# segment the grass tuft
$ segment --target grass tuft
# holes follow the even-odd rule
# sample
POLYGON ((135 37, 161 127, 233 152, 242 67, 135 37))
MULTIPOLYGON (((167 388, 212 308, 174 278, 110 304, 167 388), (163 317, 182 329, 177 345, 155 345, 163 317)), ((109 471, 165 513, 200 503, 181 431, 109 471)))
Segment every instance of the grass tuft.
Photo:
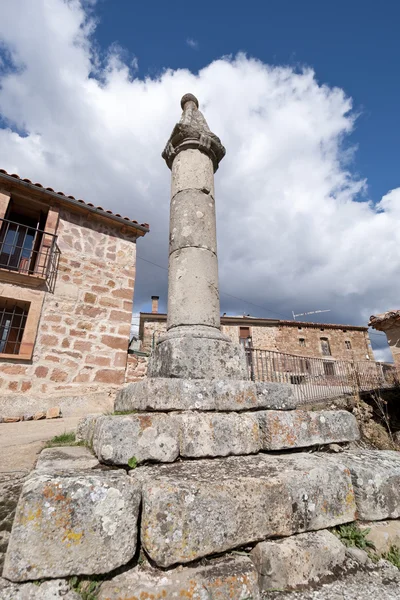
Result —
POLYGON ((81 446, 85 445, 83 441, 76 441, 76 437, 74 432, 65 432, 57 436, 55 436, 45 443, 45 447, 48 448, 60 446, 81 446))
POLYGON ((371 549, 375 549, 374 543, 366 538, 371 529, 360 529, 357 523, 349 523, 351 524, 342 525, 331 530, 341 541, 345 546, 350 547, 356 547, 365 550, 371 549))
POLYGON ((400 570, 400 548, 396 546, 391 546, 389 552, 385 553, 381 557, 390 562, 400 570))

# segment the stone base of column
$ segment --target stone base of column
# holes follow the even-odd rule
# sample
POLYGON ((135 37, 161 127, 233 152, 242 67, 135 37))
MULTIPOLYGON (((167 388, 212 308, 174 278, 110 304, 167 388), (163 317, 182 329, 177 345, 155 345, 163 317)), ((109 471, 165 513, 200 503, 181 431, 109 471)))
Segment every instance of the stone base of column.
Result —
POLYGON ((149 361, 148 372, 149 377, 155 377, 189 379, 206 379, 210 380, 219 379, 245 380, 249 378, 244 351, 242 347, 231 342, 221 335, 217 337, 168 337, 158 343, 149 361))
POLYGON ((139 382, 132 383, 119 391, 115 400, 115 411, 123 412, 138 411, 212 411, 227 412, 231 411, 240 412, 244 411, 275 410, 289 411, 297 408, 299 404, 290 385, 271 382, 254 382, 250 380, 215 379, 214 380, 200 379, 165 378, 159 377, 154 379, 149 377, 139 382))

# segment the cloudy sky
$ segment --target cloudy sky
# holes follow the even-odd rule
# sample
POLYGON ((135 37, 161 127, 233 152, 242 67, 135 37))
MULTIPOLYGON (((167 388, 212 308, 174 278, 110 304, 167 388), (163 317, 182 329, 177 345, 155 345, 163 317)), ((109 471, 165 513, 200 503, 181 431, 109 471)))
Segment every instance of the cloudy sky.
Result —
MULTIPOLYGON (((291 319, 291 314, 320 309, 331 309, 318 320, 366 325, 370 315, 400 306, 400 249, 399 88, 398 68, 400 53, 391 2, 373 10, 363 3, 363 13, 340 0, 323 13, 318 2, 258 2, 240 3, 221 1, 216 8, 210 0, 191 6, 183 1, 142 3, 125 0, 0 0, 0 166, 11 172, 122 213, 151 226, 151 233, 138 242, 138 268, 134 310, 148 310, 150 295, 160 294, 162 310, 166 308, 169 192, 170 173, 159 155, 180 113, 179 98, 188 91, 196 95, 212 130, 220 136, 228 152, 216 175, 217 217, 222 312, 291 319), (394 64, 382 63, 379 53, 394 64)), ((384 336, 375 333, 371 338, 378 358, 388 357, 384 336)))

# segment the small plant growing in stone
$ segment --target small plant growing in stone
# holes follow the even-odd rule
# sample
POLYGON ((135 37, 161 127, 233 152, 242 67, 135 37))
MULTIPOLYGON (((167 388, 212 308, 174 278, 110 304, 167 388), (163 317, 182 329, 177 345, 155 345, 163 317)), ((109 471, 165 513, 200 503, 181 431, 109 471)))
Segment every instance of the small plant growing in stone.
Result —
POLYGON ((71 446, 84 445, 83 442, 76 441, 76 437, 74 432, 64 432, 64 433, 54 437, 47 442, 46 443, 45 447, 50 448, 48 447, 63 446, 71 446))
POLYGON ((389 551, 381 556, 381 557, 390 562, 400 570, 400 548, 396 546, 391 546, 389 551))
POLYGON ((137 460, 135 456, 132 456, 128 461, 128 465, 131 469, 135 469, 137 466, 137 460))
POLYGON ((365 550, 371 549, 375 549, 374 543, 366 538, 370 530, 369 528, 365 529, 360 529, 357 523, 349 523, 351 524, 342 525, 332 530, 334 534, 338 537, 345 546, 350 547, 356 547, 365 550))

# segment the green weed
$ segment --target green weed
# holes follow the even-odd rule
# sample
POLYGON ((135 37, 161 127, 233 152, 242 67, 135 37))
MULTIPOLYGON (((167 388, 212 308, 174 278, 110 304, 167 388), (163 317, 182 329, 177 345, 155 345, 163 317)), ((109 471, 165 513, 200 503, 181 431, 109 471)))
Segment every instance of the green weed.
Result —
POLYGON ((131 469, 135 469, 137 466, 137 460, 135 456, 132 456, 128 461, 128 465, 131 469))
POLYGON ((341 541, 345 546, 350 547, 356 547, 364 550, 371 549, 375 549, 374 543, 366 538, 371 529, 360 529, 357 523, 349 523, 351 524, 342 525, 338 527, 333 529, 332 531, 341 541))
POLYGON ((389 552, 385 553, 381 557, 390 562, 400 570, 400 548, 396 546, 391 546, 389 552))
POLYGON ((85 445, 83 441, 76 441, 76 437, 74 432, 64 432, 64 433, 54 437, 45 443, 45 447, 50 448, 48 447, 65 446, 80 446, 85 445))

